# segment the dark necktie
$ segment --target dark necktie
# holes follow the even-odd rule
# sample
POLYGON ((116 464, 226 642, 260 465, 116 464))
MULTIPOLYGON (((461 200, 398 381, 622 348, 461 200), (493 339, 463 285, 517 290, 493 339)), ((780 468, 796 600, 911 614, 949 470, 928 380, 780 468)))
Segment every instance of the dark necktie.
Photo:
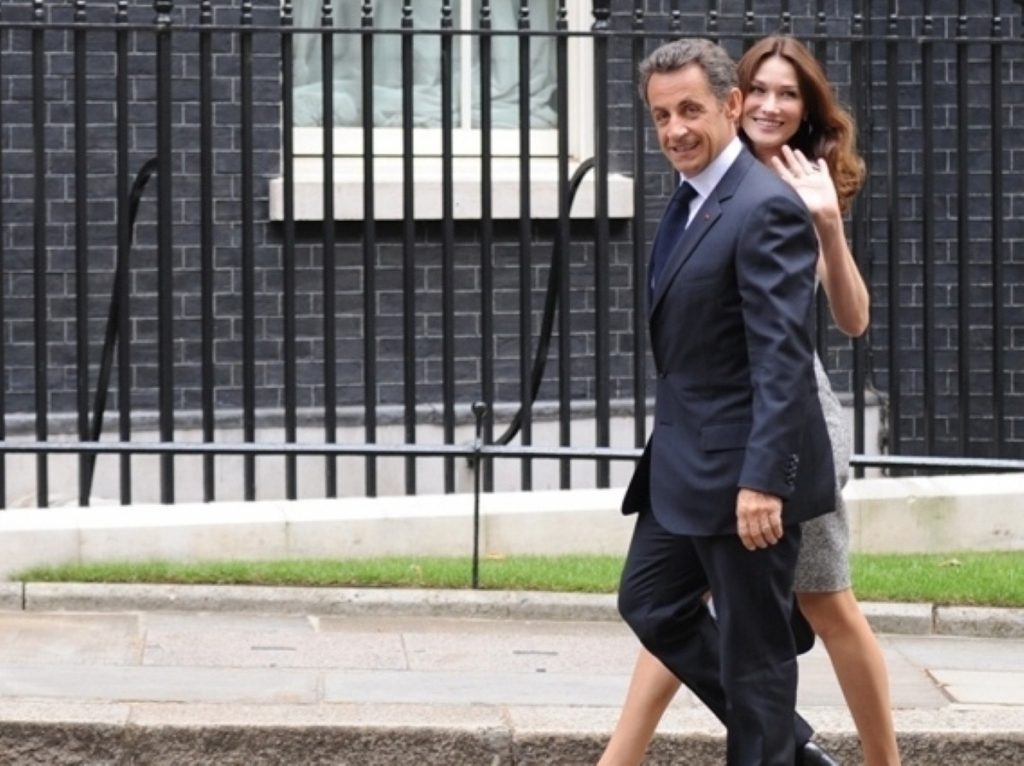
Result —
POLYGON ((668 203, 652 248, 650 288, 653 291, 662 272, 678 246, 688 223, 690 202, 698 196, 695 188, 686 181, 679 185, 668 203))

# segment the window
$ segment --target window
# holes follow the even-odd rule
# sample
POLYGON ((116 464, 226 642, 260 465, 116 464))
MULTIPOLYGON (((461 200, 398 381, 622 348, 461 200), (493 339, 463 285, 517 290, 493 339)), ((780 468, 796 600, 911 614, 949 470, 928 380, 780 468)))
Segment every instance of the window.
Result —
MULTIPOLYGON (((362 45, 360 34, 343 33, 334 35, 332 96, 336 219, 359 219, 363 216, 362 45)), ((401 59, 401 34, 378 31, 374 37, 373 87, 375 172, 375 206, 380 219, 401 218, 403 129, 401 59)), ((294 35, 293 102, 297 219, 322 218, 323 119, 321 34, 294 35)), ((441 139, 440 34, 413 34, 413 134, 417 218, 440 218, 441 139)), ((556 44, 554 36, 535 35, 530 37, 529 127, 530 131, 532 212, 537 217, 557 216, 557 87, 556 44)), ((519 43, 516 35, 491 36, 492 148, 496 217, 518 217, 519 141, 519 43)), ((463 34, 454 36, 452 73, 454 169, 457 218, 479 216, 479 182, 481 141, 479 35, 463 34)), ((592 153, 592 48, 586 36, 569 40, 569 143, 573 166, 592 153)), ((479 29, 480 0, 416 0, 411 5, 414 30, 440 30, 442 6, 450 4, 453 28, 479 29)), ((490 0, 491 24, 494 30, 516 30, 522 0, 490 0)), ((374 28, 393 31, 401 26, 404 0, 378 0, 373 4, 374 28)), ((554 30, 559 0, 529 0, 530 30, 554 30)), ((320 24, 321 0, 296 0, 295 27, 317 28, 320 24)), ((361 2, 334 3, 336 27, 358 30, 362 17, 361 2)), ((587 29, 591 21, 589 0, 567 0, 566 9, 570 29, 587 29)), ((271 218, 280 219, 284 213, 280 178, 271 183, 271 218)), ((584 187, 574 208, 574 215, 593 215, 592 189, 584 187)), ((631 205, 631 186, 609 195, 618 208, 631 205)), ((629 183, 629 179, 613 178, 611 184, 629 183)), ((616 210, 612 214, 631 215, 632 210, 616 210)))

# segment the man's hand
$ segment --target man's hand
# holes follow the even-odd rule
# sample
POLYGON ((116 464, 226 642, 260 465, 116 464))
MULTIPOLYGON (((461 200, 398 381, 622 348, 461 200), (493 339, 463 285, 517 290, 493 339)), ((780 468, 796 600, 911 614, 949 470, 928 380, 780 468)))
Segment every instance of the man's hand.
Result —
POLYGON ((782 514, 782 500, 776 496, 741 487, 737 496, 736 513, 738 534, 744 546, 750 551, 766 548, 777 543, 783 537, 782 514))

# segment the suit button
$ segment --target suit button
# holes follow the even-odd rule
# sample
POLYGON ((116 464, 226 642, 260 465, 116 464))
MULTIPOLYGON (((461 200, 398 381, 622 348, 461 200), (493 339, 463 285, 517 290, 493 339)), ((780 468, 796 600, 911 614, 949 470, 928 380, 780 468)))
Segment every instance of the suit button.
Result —
POLYGON ((660 378, 663 379, 667 378, 667 373, 663 372, 662 372, 658 374, 659 379, 660 378))

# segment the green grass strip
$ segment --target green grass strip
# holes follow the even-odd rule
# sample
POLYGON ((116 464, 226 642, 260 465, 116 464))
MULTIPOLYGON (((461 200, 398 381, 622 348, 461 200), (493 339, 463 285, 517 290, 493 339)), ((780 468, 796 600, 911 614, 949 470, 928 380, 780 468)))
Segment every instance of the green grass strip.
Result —
MULTIPOLYGON (((233 584, 274 586, 468 588, 471 583, 471 560, 467 557, 391 557, 371 559, 197 562, 189 563, 163 561, 94 563, 35 568, 18 573, 12 579, 30 582, 90 582, 168 584, 233 584)), ((942 604, 1024 607, 1024 551, 1006 552, 968 552, 952 554, 855 554, 852 558, 854 586, 859 600, 926 602, 942 604)), ((489 556, 480 561, 480 586, 485 589, 601 593, 615 592, 622 566, 621 556, 489 556)))

